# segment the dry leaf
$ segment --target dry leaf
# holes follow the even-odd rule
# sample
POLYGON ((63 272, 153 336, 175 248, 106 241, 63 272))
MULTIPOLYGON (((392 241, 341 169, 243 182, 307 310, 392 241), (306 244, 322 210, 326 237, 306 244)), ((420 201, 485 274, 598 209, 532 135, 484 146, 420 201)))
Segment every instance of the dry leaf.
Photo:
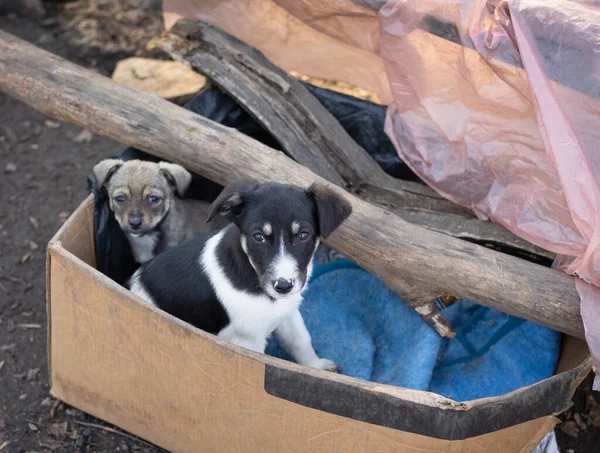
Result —
POLYGON ((3 442, 0 446, 0 451, 4 450, 11 442, 12 441, 7 441, 3 442))
POLYGON ((93 136, 92 132, 86 129, 83 129, 77 136, 73 138, 73 141, 80 144, 88 143, 92 140, 93 136))
POLYGON ((575 421, 567 421, 559 426, 559 427, 563 432, 569 436, 574 437, 578 437, 580 431, 575 421))
POLYGON ((39 430, 37 426, 35 424, 31 423, 29 423, 28 426, 31 431, 37 431, 39 430))
POLYGON ((60 127, 60 123, 57 121, 49 120, 45 120, 45 122, 44 123, 46 127, 53 129, 55 129, 60 127))
POLYGON ((30 258, 32 254, 30 253, 32 252, 28 252, 21 258, 20 262, 21 264, 25 264, 30 258))
POLYGON ((17 166, 16 164, 12 163, 8 163, 5 168, 5 172, 8 173, 12 173, 16 171, 18 167, 17 166))
POLYGON ((34 228, 37 229, 39 228, 39 224, 38 220, 34 217, 30 216, 29 219, 29 221, 34 228))
POLYGON ((5 362, 6 361, 0 361, 0 370, 1 372, 4 367, 5 363, 5 362))

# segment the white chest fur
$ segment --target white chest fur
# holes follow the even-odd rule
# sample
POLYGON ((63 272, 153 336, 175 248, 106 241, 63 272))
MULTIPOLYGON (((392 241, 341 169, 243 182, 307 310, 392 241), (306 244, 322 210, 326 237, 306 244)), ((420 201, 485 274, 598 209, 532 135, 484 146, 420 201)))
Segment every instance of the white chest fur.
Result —
POLYGON ((128 233, 127 235, 136 263, 143 264, 154 257, 154 251, 159 241, 160 237, 158 231, 141 236, 136 236, 128 233))
POLYGON ((200 259, 200 263, 210 280, 217 296, 227 312, 230 319, 230 324, 219 332, 218 336, 237 344, 259 352, 264 352, 267 337, 287 318, 298 309, 302 300, 301 294, 297 294, 274 301, 266 296, 249 294, 248 292, 237 290, 230 282, 217 260, 216 249, 225 233, 225 229, 207 241, 206 245, 200 259))

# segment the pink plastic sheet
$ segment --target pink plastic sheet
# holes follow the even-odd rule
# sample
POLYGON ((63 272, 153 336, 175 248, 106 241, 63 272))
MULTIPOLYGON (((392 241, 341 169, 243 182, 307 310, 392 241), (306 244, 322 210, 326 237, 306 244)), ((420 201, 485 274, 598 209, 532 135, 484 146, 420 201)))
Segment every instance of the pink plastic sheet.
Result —
POLYGON ((389 109, 386 128, 400 154, 427 183, 449 199, 472 208, 481 217, 489 217, 531 242, 560 255, 556 264, 566 272, 579 276, 577 287, 582 299, 582 311, 587 339, 597 367, 600 363, 600 294, 595 285, 600 285, 599 217, 600 211, 600 156, 598 147, 600 139, 600 11, 591 4, 541 0, 451 2, 441 1, 419 1, 417 9, 412 1, 390 1, 380 10, 381 50, 395 99, 389 109), (437 37, 423 36, 422 26, 424 14, 432 14, 456 26, 457 44, 437 37))
MULTIPOLYGON (((600 1, 596 0, 334 0, 164 0, 166 26, 170 27, 179 16, 209 21, 263 51, 272 61, 286 69, 330 80, 342 80, 377 93, 388 108, 386 131, 401 156, 423 180, 447 198, 473 209, 478 216, 496 221, 528 241, 558 254, 555 266, 576 277, 587 340, 594 359, 596 374, 600 375, 600 31, 600 1)), ((596 377, 595 388, 600 388, 600 377, 596 377)))

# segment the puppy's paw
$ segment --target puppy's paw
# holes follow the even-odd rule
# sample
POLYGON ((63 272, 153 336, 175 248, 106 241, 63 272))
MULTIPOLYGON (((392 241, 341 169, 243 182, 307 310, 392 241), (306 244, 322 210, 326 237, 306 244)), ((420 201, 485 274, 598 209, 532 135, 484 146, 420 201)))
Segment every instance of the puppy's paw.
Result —
POLYGON ((320 359, 310 366, 314 368, 320 369, 337 373, 340 371, 340 366, 336 363, 331 360, 327 359, 320 359))

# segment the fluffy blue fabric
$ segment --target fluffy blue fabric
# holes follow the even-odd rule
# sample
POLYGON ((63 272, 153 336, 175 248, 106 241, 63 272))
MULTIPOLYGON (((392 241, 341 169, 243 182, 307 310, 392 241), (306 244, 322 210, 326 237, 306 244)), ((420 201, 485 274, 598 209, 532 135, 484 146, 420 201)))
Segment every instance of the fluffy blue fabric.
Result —
MULTIPOLYGON (((550 329, 465 301, 459 301, 442 311, 458 333, 454 340, 443 339, 432 329, 403 301, 380 280, 347 260, 339 260, 317 267, 305 295, 301 310, 317 353, 340 364, 342 374, 375 382, 434 392, 461 401, 501 395, 551 376, 557 364, 560 344, 560 334, 550 329)), ((279 346, 275 338, 270 338, 267 354, 292 360, 279 346)))

